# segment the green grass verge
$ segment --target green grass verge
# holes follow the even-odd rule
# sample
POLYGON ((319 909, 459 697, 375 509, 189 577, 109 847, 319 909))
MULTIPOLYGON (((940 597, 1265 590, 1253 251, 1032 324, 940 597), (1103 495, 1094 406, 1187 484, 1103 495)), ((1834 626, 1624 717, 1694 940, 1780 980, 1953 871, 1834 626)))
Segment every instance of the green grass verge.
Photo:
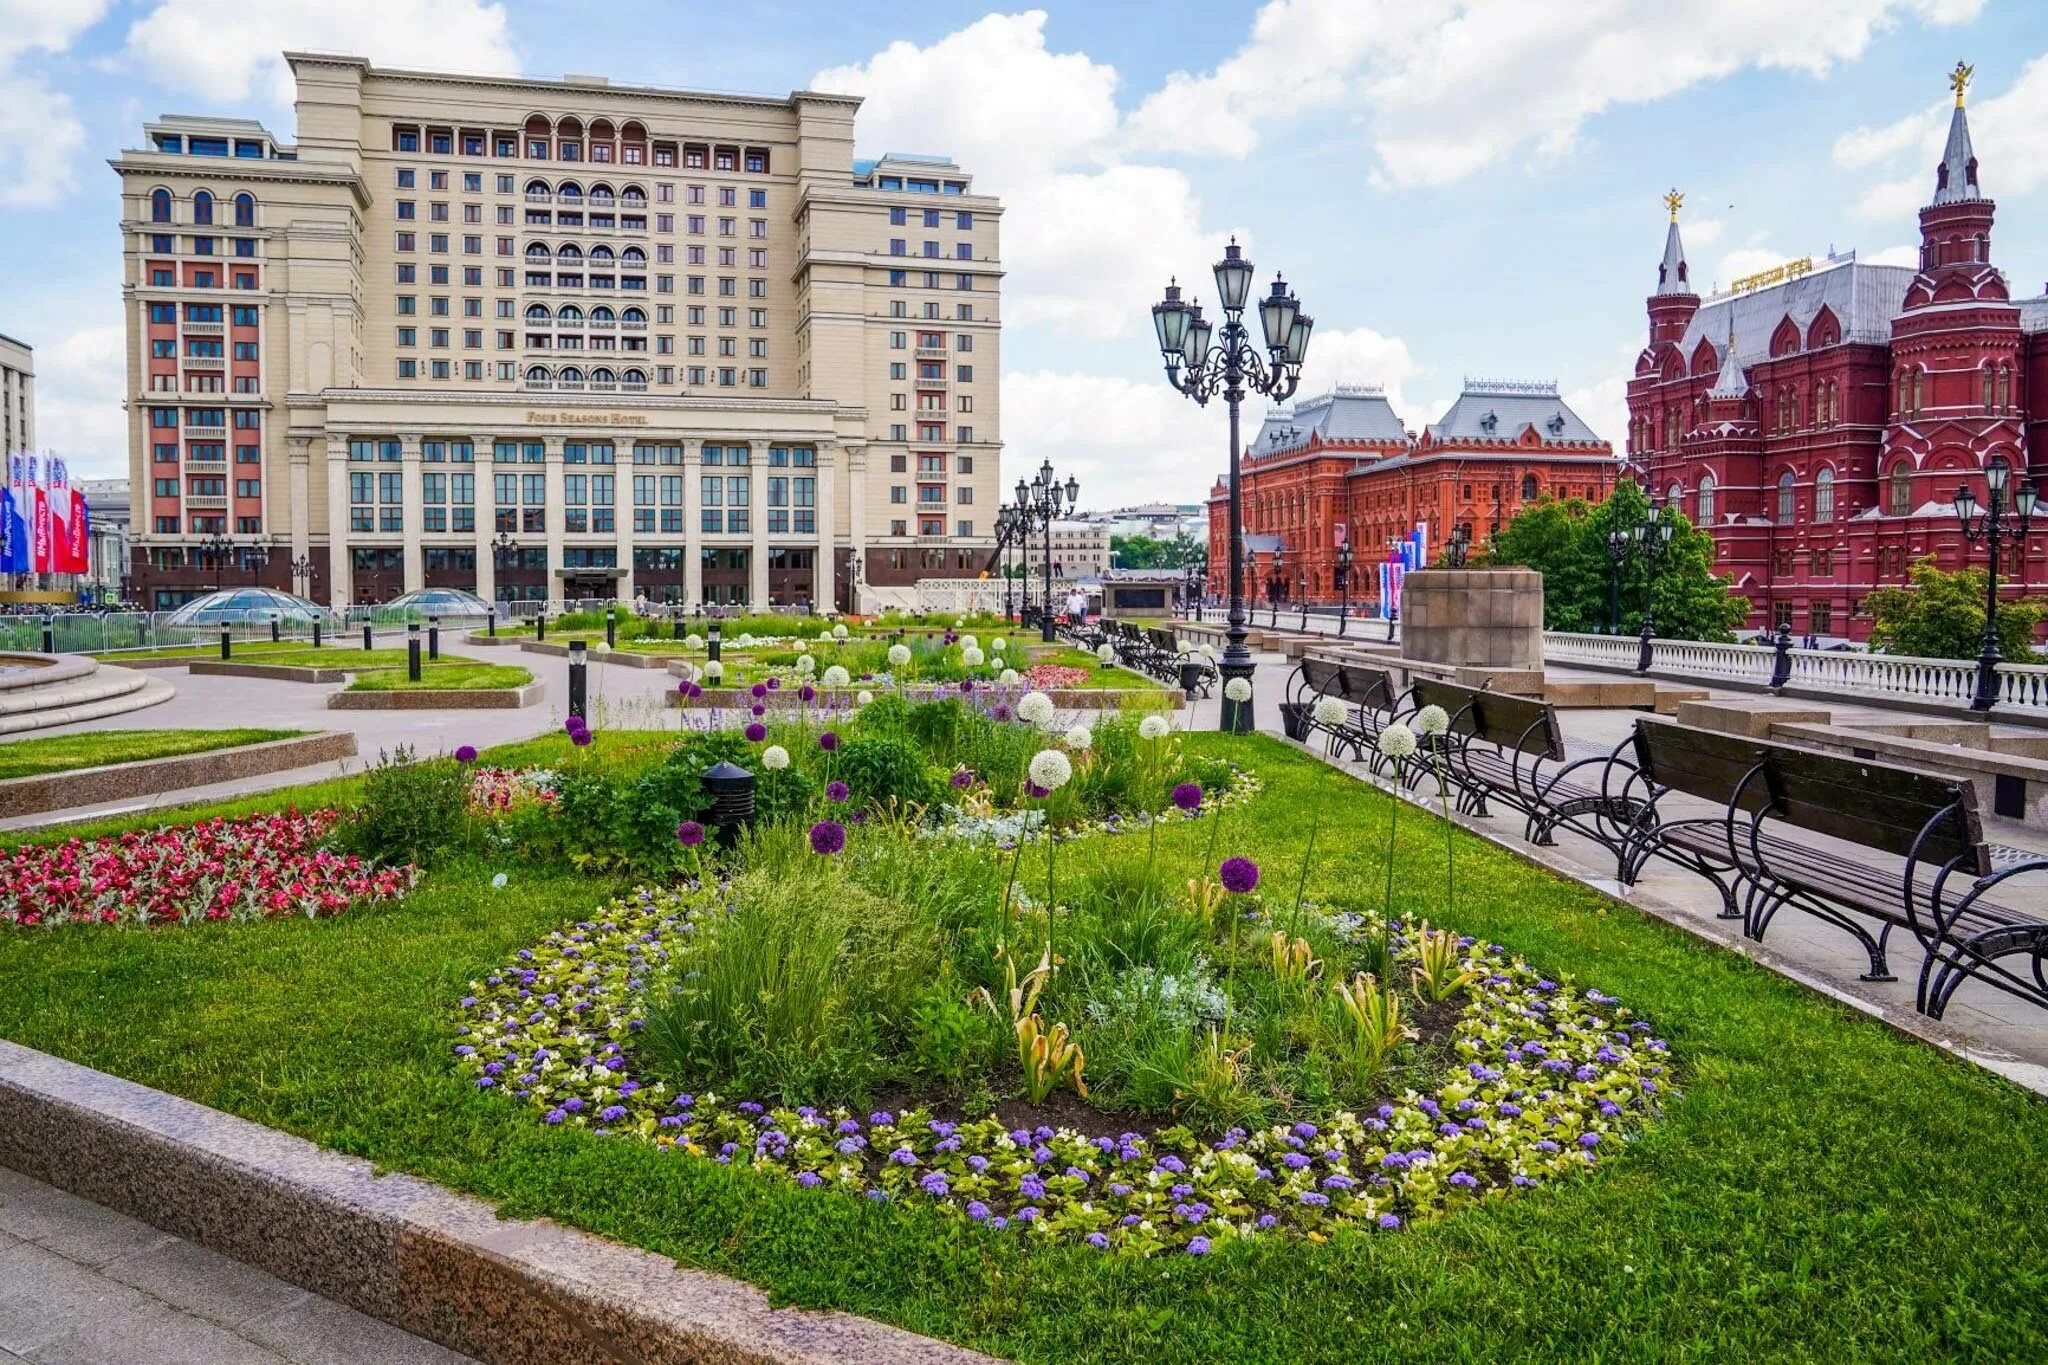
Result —
POLYGON ((509 689, 523 686, 533 681, 532 672, 522 667, 486 663, 444 656, 440 661, 423 664, 420 682, 411 682, 403 666, 364 673, 353 680, 347 690, 354 692, 483 689, 509 689))
MULTIPOLYGON (((468 983, 547 930, 600 904, 618 884, 504 862, 433 872, 407 903, 338 920, 133 931, 71 930, 0 935, 0 1034, 487 1197, 516 1215, 546 1215, 766 1286, 779 1302, 837 1306, 1025 1360, 1272 1361, 1411 1359, 2039 1359, 2048 1330, 2048 1238, 2039 1209, 2040 1172, 2048 1167, 2048 1107, 2024 1091, 1459 832, 1457 907, 1442 905, 1443 825, 1409 809, 1400 818, 1395 904, 1507 944, 1541 966, 1621 995, 1669 1039, 1687 1097, 1600 1172, 1394 1235, 1343 1232, 1327 1245, 1255 1240, 1209 1258, 1145 1263, 974 1231, 934 1213, 878 1207, 579 1132, 546 1129, 521 1108, 470 1089, 447 1066, 453 1003, 468 983)), ((1263 776, 1267 792, 1225 819, 1219 853, 1252 853, 1273 885, 1292 886, 1312 823, 1321 819, 1310 895, 1380 885, 1389 800, 1270 741, 1202 736, 1263 776)), ((565 743, 547 738, 487 757, 568 762, 565 743)), ((1207 827, 1165 833, 1160 856, 1196 857, 1207 827)))
POLYGON ((152 760, 289 738, 305 732, 296 730, 243 728, 214 730, 180 729, 109 730, 12 741, 0 745, 0 780, 57 773, 96 766, 152 760))

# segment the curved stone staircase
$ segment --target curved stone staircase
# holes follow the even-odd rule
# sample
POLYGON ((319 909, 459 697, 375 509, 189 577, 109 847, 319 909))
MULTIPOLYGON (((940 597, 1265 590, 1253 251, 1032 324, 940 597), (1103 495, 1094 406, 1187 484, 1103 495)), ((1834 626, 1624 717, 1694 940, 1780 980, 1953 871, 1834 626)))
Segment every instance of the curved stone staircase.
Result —
POLYGON ((108 665, 87 657, 0 653, 0 737, 126 713, 158 704, 175 696, 175 688, 160 678, 141 671, 108 665))

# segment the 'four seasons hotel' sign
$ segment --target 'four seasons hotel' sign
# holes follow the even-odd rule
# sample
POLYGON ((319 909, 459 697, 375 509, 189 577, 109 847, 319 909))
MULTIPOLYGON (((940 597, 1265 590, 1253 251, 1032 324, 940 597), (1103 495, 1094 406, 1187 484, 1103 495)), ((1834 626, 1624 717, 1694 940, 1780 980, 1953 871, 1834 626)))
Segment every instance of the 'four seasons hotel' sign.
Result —
POLYGON ((602 426, 646 426, 649 420, 645 415, 621 412, 584 412, 574 411, 546 412, 529 410, 524 419, 531 424, 602 426))

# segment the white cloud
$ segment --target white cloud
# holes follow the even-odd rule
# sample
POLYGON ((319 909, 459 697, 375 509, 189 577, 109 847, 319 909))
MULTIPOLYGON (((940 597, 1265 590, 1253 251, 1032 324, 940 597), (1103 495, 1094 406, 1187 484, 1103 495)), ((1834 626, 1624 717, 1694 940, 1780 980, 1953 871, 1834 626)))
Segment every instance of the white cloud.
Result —
POLYGON ((1727 288, 1732 281, 1782 265, 1789 258, 1788 253, 1762 244, 1760 237, 1752 237, 1747 245, 1730 250, 1722 256, 1712 283, 1718 288, 1727 288))
MULTIPOLYGON (((1163 374, 1147 383, 1109 375, 1045 371, 1005 373, 1002 383, 1005 461, 1007 467, 1030 469, 1047 457, 1063 472, 1071 470, 1080 483, 1084 507, 1105 508, 1167 498, 1186 501, 1203 495, 1228 462, 1227 421, 1219 401, 1202 408, 1166 384, 1163 374)), ((1256 426, 1255 410, 1246 412, 1246 440, 1256 426)))
POLYGON ((85 132, 69 96, 53 88, 42 73, 23 68, 30 53, 61 54, 105 13, 106 0, 0 0, 0 104, 0 207, 39 208, 57 204, 77 186, 75 159, 85 144, 85 132))
POLYGON ((1858 252, 1859 263, 1877 265, 1917 267, 1919 262, 1919 249, 1909 243, 1884 248, 1873 252, 1858 252))
POLYGON ((1599 436, 1612 444, 1617 454, 1623 453, 1628 425, 1626 398, 1627 370, 1618 370, 1615 374, 1586 386, 1565 390, 1562 395, 1567 406, 1574 412, 1599 436))
POLYGON ((292 102, 293 82, 280 54, 286 50, 341 51, 395 66, 428 65, 484 74, 504 74, 518 71, 504 5, 477 0, 361 0, 268 0, 252 5, 243 0, 163 0, 129 28, 124 56, 158 85, 226 101, 244 99, 255 89, 282 105, 292 102))
POLYGON ((33 50, 60 52, 67 50, 76 37, 97 22, 107 8, 106 0, 0 0, 0 63, 5 63, 26 52, 33 50))
POLYGON ((1908 19, 1944 26, 1974 19, 1984 0, 1834 0, 1787 9, 1779 0, 1667 0, 1654 6, 1634 0, 1272 0, 1259 11, 1248 43, 1208 74, 1177 73, 1130 117, 1134 145, 1243 157, 1258 147, 1265 125, 1316 109, 1349 107, 1365 118, 1380 162, 1374 179, 1390 185, 1447 184, 1520 153, 1541 162, 1571 150, 1585 121, 1613 107, 1652 101, 1747 68, 1787 69, 1819 77, 1862 54, 1874 34, 1908 19))
MULTIPOLYGON (((1971 99, 1967 117, 1984 189, 1991 196, 2026 194, 2048 181, 2048 54, 2030 60, 2010 86, 1997 95, 1971 99)), ((1849 170, 1883 168, 1886 178, 1875 183, 1859 197, 1855 210, 1862 216, 1880 219, 1908 218, 1932 196, 1935 168, 1940 160, 1954 106, 1945 99, 1880 129, 1857 128, 1837 139, 1832 155, 1837 165, 1849 170)))
POLYGON ((1712 245, 1725 235, 1727 223, 1719 219, 1701 218, 1687 221, 1682 226, 1683 236, 1688 248, 1712 245))
POLYGON ((76 475, 87 477, 126 477, 127 471, 128 420, 119 400, 126 387, 125 328, 119 321, 118 294, 110 289, 97 293, 109 302, 98 311, 115 317, 113 322, 90 322, 37 349, 36 435, 41 446, 68 458, 76 475))
POLYGON ((1340 385, 1362 384, 1383 386, 1393 408, 1407 427, 1418 431, 1443 408, 1410 407, 1403 386, 1426 372, 1413 358, 1405 341, 1379 333, 1367 326, 1344 330, 1316 331, 1312 337, 1297 396, 1312 396, 1340 385))

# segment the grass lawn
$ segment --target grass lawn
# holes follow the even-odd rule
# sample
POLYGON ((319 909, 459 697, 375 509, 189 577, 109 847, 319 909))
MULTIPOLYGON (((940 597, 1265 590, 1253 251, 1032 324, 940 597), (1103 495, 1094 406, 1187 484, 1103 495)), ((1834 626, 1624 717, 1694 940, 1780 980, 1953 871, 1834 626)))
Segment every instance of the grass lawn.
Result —
POLYGON ((366 672, 355 678, 347 690, 355 692, 480 689, 504 689, 521 687, 533 681, 531 672, 523 667, 486 663, 444 655, 438 662, 423 662, 420 682, 409 681, 402 656, 398 666, 366 672))
MULTIPOLYGON (((341 653, 352 641, 345 635, 336 643, 336 637, 328 635, 329 644, 316 652, 307 640, 289 640, 273 643, 267 640, 247 641, 237 639, 232 645, 232 659, 275 662, 274 656, 303 653, 327 655, 341 653)), ((182 659, 217 660, 219 656, 218 639, 206 643, 145 649, 107 651, 89 656, 104 662, 118 664, 126 660, 182 659)), ((354 652, 359 656, 362 652, 358 647, 354 652)), ((359 644, 359 637, 353 642, 359 644)))
POLYGON ((244 729, 148 729, 140 730, 112 730, 12 741, 0 745, 0 779, 41 775, 103 765, 157 759, 290 738, 303 732, 295 730, 244 729))
MULTIPOLYGON (((625 885, 507 860, 440 869, 402 904, 334 919, 137 931, 71 930, 0 934, 0 1034, 499 1201, 510 1213, 553 1217, 768 1287, 778 1302, 836 1306, 1023 1360, 1689 1359, 2040 1359, 2048 1336, 2048 1236, 2040 1215, 2040 1173, 2048 1167, 2048 1107, 2024 1091, 1459 832, 1457 907, 1443 906, 1444 826, 1413 810, 1402 812, 1394 905, 1506 944, 1542 968, 1619 995, 1668 1039, 1685 1098, 1599 1171, 1393 1234, 1341 1232, 1326 1245, 1261 1238, 1200 1259, 1135 1260, 974 1229, 936 1213, 879 1206, 537 1121, 529 1111, 471 1088, 449 1065, 455 1003, 471 980, 625 885)), ((1267 783, 1259 799, 1226 817, 1218 853, 1252 852, 1274 882, 1291 886, 1314 819, 1321 819, 1310 896, 1379 885, 1390 800, 1268 739, 1190 741, 1241 760, 1267 783)), ((558 736, 487 754, 489 761, 575 763, 558 736)), ((1207 829, 1195 824, 1162 835, 1161 857, 1196 854, 1207 829)), ((605 734, 582 762, 655 737, 605 734)), ((297 796, 302 804, 349 789, 335 782, 297 796)), ((235 808, 293 799, 271 792, 235 808)))

